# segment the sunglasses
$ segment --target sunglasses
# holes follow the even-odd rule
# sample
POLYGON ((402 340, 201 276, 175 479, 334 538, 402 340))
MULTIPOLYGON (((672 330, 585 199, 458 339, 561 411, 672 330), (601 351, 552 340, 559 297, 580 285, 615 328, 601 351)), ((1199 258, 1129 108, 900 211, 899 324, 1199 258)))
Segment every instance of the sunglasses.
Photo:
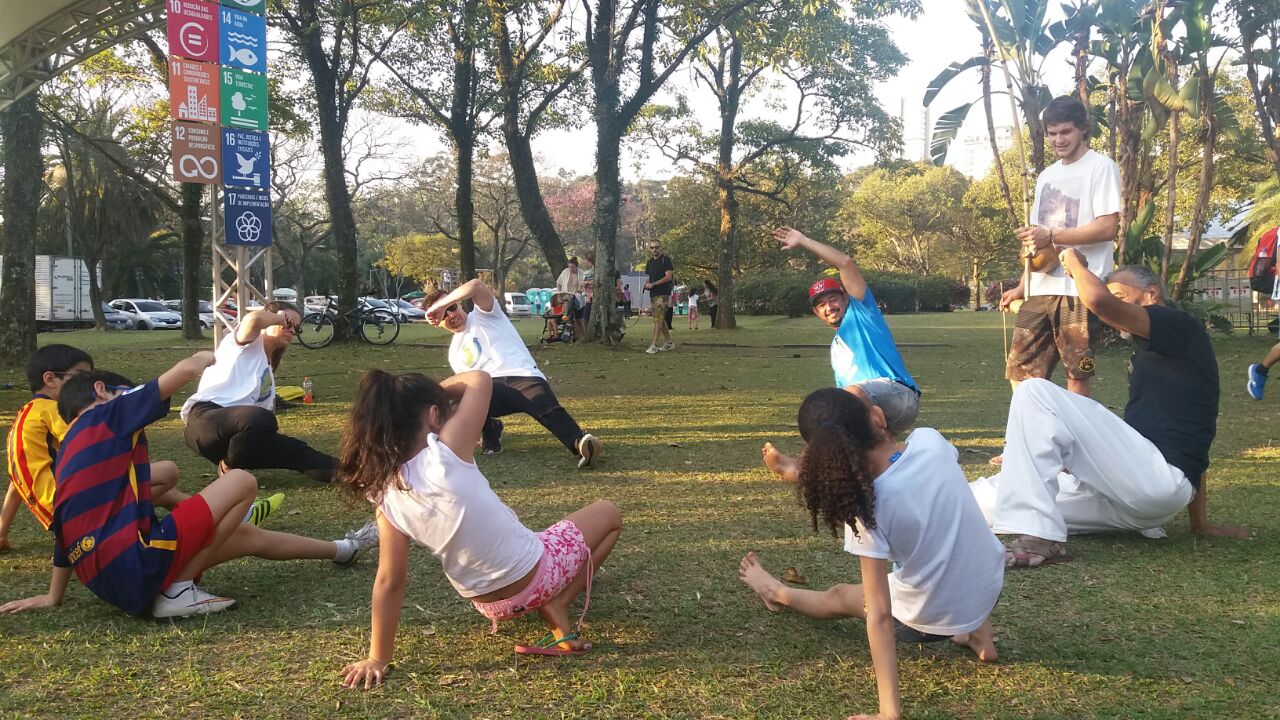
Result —
POLYGON ((460 304, 455 303, 445 308, 443 312, 446 314, 451 313, 458 309, 460 304))

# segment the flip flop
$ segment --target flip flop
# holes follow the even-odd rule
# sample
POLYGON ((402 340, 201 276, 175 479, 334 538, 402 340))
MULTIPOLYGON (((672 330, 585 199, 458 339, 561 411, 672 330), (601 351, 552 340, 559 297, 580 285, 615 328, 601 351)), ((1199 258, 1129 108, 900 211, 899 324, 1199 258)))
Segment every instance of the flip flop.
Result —
POLYGON ((560 643, 577 639, 578 635, 573 632, 561 638, 555 638, 553 634, 548 634, 533 645, 516 645, 514 650, 517 654, 559 657, 585 654, 592 647, 590 643, 585 643, 581 649, 573 650, 565 650, 559 647, 560 643))
POLYGON ((1072 560, 1073 556, 1066 551, 1065 546, 1061 543, 1022 536, 1009 545, 1005 554, 1005 566, 1007 570, 1019 570, 1032 569, 1049 565, 1064 563, 1072 560), (1033 558, 1041 558, 1040 563, 1033 562, 1033 558))

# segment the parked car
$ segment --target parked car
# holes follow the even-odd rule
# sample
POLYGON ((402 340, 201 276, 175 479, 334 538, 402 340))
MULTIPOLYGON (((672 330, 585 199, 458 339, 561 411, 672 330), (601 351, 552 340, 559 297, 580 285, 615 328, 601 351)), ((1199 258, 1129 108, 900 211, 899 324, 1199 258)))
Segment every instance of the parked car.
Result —
POLYGON ((507 314, 512 317, 527 317, 532 315, 532 307, 528 298, 524 293, 516 292, 504 292, 504 308, 507 314))
POLYGON ((106 303, 102 303, 102 310, 108 329, 131 329, 135 327, 136 323, 139 318, 131 313, 126 313, 115 309, 106 303))
MULTIPOLYGON (((215 316, 213 307, 211 302, 202 300, 198 301, 198 312, 202 329, 209 329, 213 328, 215 321, 215 316)), ((166 300, 162 303, 175 313, 181 314, 181 300, 166 300)), ((236 315, 225 312, 221 312, 228 323, 234 321, 236 315)))
POLYGON ((397 314, 397 318, 401 324, 416 321, 425 320, 425 312, 420 308, 415 307, 408 301, 400 299, 392 299, 388 298, 381 301, 397 314))
POLYGON ((108 304, 113 308, 130 313, 136 316, 134 324, 135 329, 182 329, 181 316, 157 301, 142 299, 131 299, 127 298, 113 300, 108 304))

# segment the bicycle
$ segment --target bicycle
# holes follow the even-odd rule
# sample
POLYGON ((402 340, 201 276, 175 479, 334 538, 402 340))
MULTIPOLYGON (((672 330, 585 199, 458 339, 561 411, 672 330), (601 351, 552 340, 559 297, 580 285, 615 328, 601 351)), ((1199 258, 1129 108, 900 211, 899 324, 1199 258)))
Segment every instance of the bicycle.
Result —
MULTIPOLYGON (((400 330, 400 323, 392 312, 383 308, 373 308, 362 302, 357 308, 344 314, 351 322, 352 331, 368 343, 376 345, 388 345, 396 339, 400 330)), ((327 346, 335 335, 338 312, 333 298, 326 298, 326 305, 322 310, 309 312, 303 319, 297 330, 296 335, 300 343, 310 349, 318 349, 327 346)))

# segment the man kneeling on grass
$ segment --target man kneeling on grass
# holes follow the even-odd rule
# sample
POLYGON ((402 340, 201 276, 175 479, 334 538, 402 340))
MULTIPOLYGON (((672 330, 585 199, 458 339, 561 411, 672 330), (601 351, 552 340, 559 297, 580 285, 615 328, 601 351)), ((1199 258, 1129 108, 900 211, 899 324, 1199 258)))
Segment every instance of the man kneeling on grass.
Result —
POLYGON ((214 353, 203 351, 181 361, 158 378, 138 387, 113 372, 92 371, 75 375, 64 382, 59 399, 59 413, 69 425, 55 468, 53 577, 47 594, 0 605, 0 613, 60 605, 72 570, 91 593, 131 614, 161 618, 206 614, 231 608, 236 601, 210 594, 193 584, 195 578, 217 564, 249 555, 275 560, 328 559, 343 565, 353 562, 361 551, 377 543, 377 527, 373 523, 335 543, 266 530, 245 523, 245 515, 256 494, 256 478, 241 470, 230 470, 193 497, 175 490, 178 472, 173 462, 151 464, 144 427, 167 416, 172 395, 214 363, 214 353), (170 509, 163 519, 156 517, 154 504, 170 509))
POLYGON ((1019 535, 1006 552, 1007 568, 1028 568, 1071 560, 1064 545, 1068 534, 1115 530, 1136 530, 1148 537, 1164 537, 1163 526, 1186 506, 1194 534, 1246 538, 1246 529, 1213 526, 1207 520, 1204 477, 1215 432, 1219 401, 1218 367, 1212 344, 1202 324, 1186 312, 1167 304, 1158 278, 1143 266, 1127 266, 1113 271, 1104 282, 1091 273, 1075 249, 1060 252, 1061 264, 1076 284, 1082 303, 1102 321, 1134 340, 1128 397, 1123 420, 1095 400, 1068 392, 1044 379, 1026 379, 1014 392, 1009 413, 1002 469, 995 477, 977 479, 970 487, 995 533, 1019 535))

